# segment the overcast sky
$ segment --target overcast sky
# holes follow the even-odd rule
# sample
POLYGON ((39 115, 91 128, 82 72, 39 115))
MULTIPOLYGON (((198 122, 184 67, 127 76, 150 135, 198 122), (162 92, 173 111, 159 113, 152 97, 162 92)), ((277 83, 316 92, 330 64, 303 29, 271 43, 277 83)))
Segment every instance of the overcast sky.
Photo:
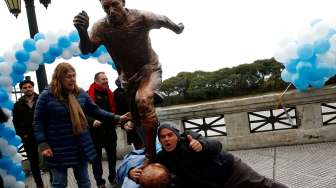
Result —
MULTIPOLYGON (((286 36, 295 37, 303 26, 316 19, 322 19, 334 24, 336 19, 335 8, 336 2, 332 0, 308 0, 304 1, 294 0, 208 0, 204 1, 196 0, 126 0, 126 7, 151 11, 155 13, 166 15, 176 23, 183 22, 185 26, 184 32, 179 35, 165 29, 154 30, 150 33, 153 47, 159 56, 163 69, 163 80, 171 77, 182 71, 194 71, 198 70, 213 71, 225 67, 230 67, 245 63, 250 63, 258 59, 271 58, 278 47, 278 42, 286 36)), ((35 5, 39 29, 40 33, 69 31, 74 30, 72 22, 73 17, 82 10, 87 11, 90 17, 90 27, 95 20, 105 16, 98 0, 52 0, 47 10, 36 0, 35 5)), ((0 56, 6 51, 11 50, 16 43, 22 43, 24 39, 30 38, 24 4, 22 0, 22 11, 17 20, 9 12, 3 0, 0 4, 0 56)), ((118 75, 110 66, 99 64, 96 59, 82 60, 78 58, 67 60, 77 68, 78 84, 86 90, 93 79, 93 75, 99 71, 107 72, 110 80, 114 81, 118 75)), ((48 82, 56 63, 62 61, 58 59, 55 63, 47 66, 48 82)), ((111 83, 112 88, 116 87, 111 83)))

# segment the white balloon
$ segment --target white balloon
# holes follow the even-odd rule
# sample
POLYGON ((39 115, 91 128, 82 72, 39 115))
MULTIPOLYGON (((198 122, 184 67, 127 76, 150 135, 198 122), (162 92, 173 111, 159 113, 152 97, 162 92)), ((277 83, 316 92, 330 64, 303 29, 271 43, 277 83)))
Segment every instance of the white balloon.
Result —
POLYGON ((7 175, 6 170, 0 168, 0 175, 1 177, 5 177, 7 175))
POLYGON ((297 59, 298 57, 297 52, 298 46, 295 42, 292 42, 288 43, 285 49, 285 57, 291 59, 297 59))
POLYGON ((289 59, 283 50, 280 50, 274 54, 274 56, 275 60, 281 63, 286 63, 289 59))
POLYGON ((27 70, 30 71, 35 71, 39 68, 39 64, 33 63, 35 62, 29 62, 25 65, 27 65, 27 70))
POLYGON ((23 47, 22 43, 16 43, 13 47, 13 51, 15 52, 19 50, 23 49, 23 47))
POLYGON ((34 51, 30 53, 30 61, 35 63, 37 64, 41 64, 43 62, 43 58, 42 54, 36 51, 34 51))
POLYGON ((13 158, 11 157, 15 157, 15 156, 17 152, 17 151, 16 147, 15 147, 11 145, 6 146, 8 147, 3 148, 3 155, 13 158))
POLYGON ((67 49, 69 48, 65 49, 64 50, 61 55, 62 58, 67 60, 72 58, 72 54, 71 49, 67 49))
POLYGON ((21 181, 19 181, 15 183, 15 187, 13 188, 25 188, 25 183, 21 181))
POLYGON ((7 175, 3 177, 4 188, 5 187, 14 187, 14 186, 16 182, 16 178, 14 176, 10 175, 7 175))
POLYGON ((81 54, 81 52, 79 46, 79 42, 75 42, 73 43, 72 43, 70 47, 71 51, 74 56, 81 54))
POLYGON ((12 78, 8 75, 1 75, 0 78, 0 86, 3 86, 8 87, 12 85, 12 78))
POLYGON ((14 188, 25 188, 25 183, 22 181, 17 181, 14 186, 14 188))
POLYGON ((336 56, 333 54, 329 52, 326 53, 321 55, 319 55, 317 56, 317 60, 318 62, 322 62, 332 65, 336 65, 336 56))
POLYGON ((313 27, 313 34, 316 40, 317 39, 322 38, 326 36, 328 33, 330 29, 330 28, 329 24, 323 21, 316 23, 313 27))
POLYGON ((10 63, 14 63, 12 62, 16 61, 16 59, 14 53, 10 51, 6 51, 3 56, 3 57, 5 61, 5 62, 10 63))
POLYGON ((7 147, 8 145, 8 141, 5 139, 0 137, 0 148, 2 148, 2 149, 7 147))
POLYGON ((314 42, 316 39, 313 32, 310 30, 303 32, 298 35, 298 41, 299 45, 301 43, 305 44, 306 43, 312 43, 310 44, 314 43, 314 42))
POLYGON ((42 40, 38 40, 36 43, 36 48, 38 52, 43 53, 47 52, 49 49, 49 44, 47 40, 41 39, 42 40))
POLYGON ((288 37, 284 37, 286 38, 282 38, 279 42, 278 44, 280 48, 286 48, 284 47, 288 46, 289 43, 291 43, 295 42, 294 38, 288 37))
POLYGON ((16 163, 21 163, 23 159, 21 155, 17 153, 13 158, 13 161, 16 163))
POLYGON ((98 57, 98 61, 103 64, 107 63, 108 57, 105 55, 103 54, 98 57))
POLYGON ((54 44, 58 42, 58 37, 56 33, 52 32, 47 32, 45 35, 45 37, 49 44, 54 44))

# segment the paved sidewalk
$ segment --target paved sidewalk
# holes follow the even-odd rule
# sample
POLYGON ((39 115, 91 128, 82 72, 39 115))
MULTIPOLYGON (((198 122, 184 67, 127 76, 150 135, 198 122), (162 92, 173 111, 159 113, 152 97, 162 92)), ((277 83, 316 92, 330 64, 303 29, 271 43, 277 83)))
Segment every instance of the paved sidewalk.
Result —
MULTIPOLYGON (((293 188, 336 188, 336 142, 327 142, 329 143, 308 144, 304 145, 286 146, 267 148, 249 150, 231 151, 236 156, 242 158, 242 160, 253 167, 258 172, 270 178, 272 178, 293 188)), ((69 172, 70 175, 68 184, 70 188, 77 187, 71 170, 69 172)), ((31 175, 26 181, 27 187, 31 188, 35 188, 35 186, 31 175)), ((96 187, 93 177, 91 167, 89 168, 92 187, 96 187)), ((47 174, 43 175, 44 183, 47 183, 49 178, 47 174)), ((108 171, 106 162, 104 162, 104 172, 108 171)), ((107 173, 103 175, 107 178, 107 173)), ((49 183, 46 187, 50 187, 49 183)))

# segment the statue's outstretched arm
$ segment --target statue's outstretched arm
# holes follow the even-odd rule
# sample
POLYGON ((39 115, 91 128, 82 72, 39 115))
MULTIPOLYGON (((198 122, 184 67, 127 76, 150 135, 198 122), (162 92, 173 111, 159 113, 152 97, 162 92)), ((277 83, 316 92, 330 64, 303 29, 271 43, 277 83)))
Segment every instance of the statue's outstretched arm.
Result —
POLYGON ((88 14, 84 11, 81 12, 75 16, 73 21, 74 25, 78 31, 80 38, 80 43, 79 45, 81 50, 83 54, 91 53, 95 51, 97 49, 101 42, 93 37, 91 38, 90 38, 87 30, 89 26, 89 18, 88 14))
POLYGON ((147 13, 148 18, 152 20, 153 23, 152 28, 159 28, 163 27, 171 30, 177 34, 183 33, 184 27, 183 23, 181 23, 177 24, 172 21, 166 16, 162 15, 158 15, 151 13, 147 13))

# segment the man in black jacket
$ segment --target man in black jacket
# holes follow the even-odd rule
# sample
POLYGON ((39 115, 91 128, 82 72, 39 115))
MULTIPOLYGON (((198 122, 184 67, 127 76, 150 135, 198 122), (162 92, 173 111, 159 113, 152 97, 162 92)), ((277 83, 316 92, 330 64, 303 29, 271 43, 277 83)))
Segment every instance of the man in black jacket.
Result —
MULTIPOLYGON (((105 148, 108 160, 109 172, 108 181, 113 185, 115 180, 116 156, 117 137, 116 130, 116 123, 110 122, 102 122, 98 120, 88 117, 88 122, 93 142, 96 148, 97 154, 97 159, 92 165, 93 172, 96 182, 97 186, 102 188, 106 187, 105 185, 105 181, 102 176, 103 175, 102 160, 102 149, 105 148)), ((114 96, 113 92, 109 88, 109 84, 107 76, 104 72, 97 72, 94 77, 94 83, 90 87, 88 91, 89 96, 92 98, 99 107, 109 112, 116 113, 114 96)))
POLYGON ((21 91, 24 95, 14 104, 13 113, 13 123, 17 134, 21 137, 24 148, 27 155, 28 161, 29 159, 31 169, 37 188, 43 187, 43 182, 42 180, 39 166, 38 147, 33 134, 33 130, 32 125, 35 106, 38 96, 34 91, 34 83, 30 80, 25 80, 20 82, 19 86, 21 91))
MULTIPOLYGON (((167 123, 162 123, 158 129, 158 134, 159 140, 162 146, 162 151, 159 152, 157 156, 157 161, 167 167, 173 176, 172 180, 175 187, 180 188, 190 187, 197 188, 227 188, 287 188, 287 186, 273 181, 259 174, 246 164, 242 162, 239 158, 235 157, 231 154, 222 150, 222 145, 219 141, 206 138, 197 133, 191 132, 186 132, 180 135, 179 130, 175 128, 173 123, 167 123)), ((141 169, 131 169, 129 175, 133 180, 138 181, 141 173, 141 169)))

